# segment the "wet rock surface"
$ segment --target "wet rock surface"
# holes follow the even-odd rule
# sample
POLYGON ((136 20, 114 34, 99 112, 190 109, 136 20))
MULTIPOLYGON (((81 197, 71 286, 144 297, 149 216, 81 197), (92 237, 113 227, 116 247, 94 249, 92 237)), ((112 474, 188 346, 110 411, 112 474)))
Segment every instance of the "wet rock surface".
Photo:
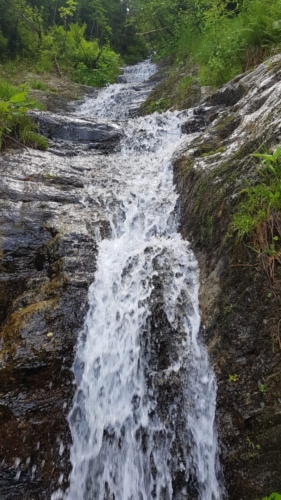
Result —
POLYGON ((71 143, 75 143, 79 142, 84 144, 90 149, 98 149, 104 152, 111 152, 118 149, 118 145, 120 141, 122 130, 117 124, 106 122, 102 123, 101 119, 97 120, 81 117, 79 118, 75 115, 56 115, 46 112, 29 112, 33 120, 39 126, 39 132, 49 139, 67 141, 71 143))
POLYGON ((274 150, 280 145, 281 127, 281 87, 280 83, 281 57, 275 56, 251 72, 236 78, 201 105, 207 104, 211 122, 203 133, 190 144, 179 151, 174 160, 174 176, 179 195, 179 203, 181 210, 181 232, 191 243, 199 263, 201 274, 201 293, 202 335, 207 344, 218 382, 218 395, 217 408, 221 455, 227 491, 229 500, 257 500, 275 491, 281 492, 280 468, 281 464, 281 402, 280 298, 281 268, 276 261, 273 278, 265 272, 256 253, 249 248, 250 242, 237 244, 234 238, 226 238, 232 215, 242 197, 241 192, 249 180, 255 179, 258 164, 252 155, 263 144, 265 148, 274 150), (209 104, 216 105, 212 112, 209 104))
POLYGON ((0 496, 2 500, 50 498, 51 493, 66 479, 69 468, 69 451, 70 437, 66 418, 72 399, 74 390, 71 369, 78 332, 82 327, 87 307, 88 288, 94 277, 97 241, 108 234, 108 224, 97 198, 88 188, 95 178, 96 185, 104 182, 100 168, 100 154, 74 159, 64 158, 63 152, 69 152, 67 143, 52 143, 53 149, 59 149, 60 155, 51 152, 43 153, 32 151, 15 151, 1 155, 0 208, 0 304, 1 320, 0 387, 0 496))

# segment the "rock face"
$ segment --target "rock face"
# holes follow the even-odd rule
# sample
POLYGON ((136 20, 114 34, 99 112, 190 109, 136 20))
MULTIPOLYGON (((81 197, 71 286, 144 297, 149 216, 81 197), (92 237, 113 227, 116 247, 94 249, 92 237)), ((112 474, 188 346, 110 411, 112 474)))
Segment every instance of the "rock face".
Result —
MULTIPOLYGON (((281 403, 280 296, 281 274, 280 264, 275 261, 274 276, 262 268, 261 260, 251 248, 251 242, 237 244, 234 238, 226 238, 232 215, 243 196, 241 192, 247 185, 247 181, 255 179, 259 162, 251 155, 262 147, 274 150, 280 145, 281 129, 281 56, 275 56, 251 72, 238 77, 211 96, 203 104, 210 123, 204 132, 190 144, 180 150, 174 160, 174 174, 179 196, 182 235, 190 241, 198 259, 201 272, 201 290, 202 334, 208 346, 211 359, 217 375, 218 385, 218 421, 222 461, 229 500, 256 500, 277 491, 281 492, 281 403)), ((281 214, 276 215, 281 224, 281 214)))
MULTIPOLYGON (((63 480, 62 470, 65 478, 69 467, 69 433, 66 418, 73 395, 73 387, 71 369, 77 335, 83 323, 87 306, 87 293, 95 272, 96 242, 108 233, 108 223, 97 200, 98 192, 93 196, 88 186, 94 176, 96 185, 105 182, 100 171, 101 158, 98 153, 76 158, 75 144, 70 147, 67 143, 53 142, 48 153, 15 151, 1 156, 0 209, 1 232, 0 237, 0 341, 1 345, 0 364, 0 464, 0 500, 50 498, 51 494, 63 480)), ((76 137, 93 134, 95 143, 110 152, 115 145, 120 129, 103 125, 90 127, 73 127, 68 123, 69 136, 76 137)), ((59 119, 51 118, 46 122, 46 127, 56 127, 59 119)), ((64 129, 56 134, 64 137, 64 129)))
POLYGON ((56 115, 46 112, 42 113, 30 112, 34 122, 38 125, 40 133, 44 135, 49 139, 56 140, 67 141, 71 143, 82 143, 88 149, 98 149, 104 152, 112 152, 113 149, 118 149, 119 142, 121 135, 121 130, 119 126, 108 122, 101 123, 101 120, 89 119, 68 114, 69 115, 56 115))

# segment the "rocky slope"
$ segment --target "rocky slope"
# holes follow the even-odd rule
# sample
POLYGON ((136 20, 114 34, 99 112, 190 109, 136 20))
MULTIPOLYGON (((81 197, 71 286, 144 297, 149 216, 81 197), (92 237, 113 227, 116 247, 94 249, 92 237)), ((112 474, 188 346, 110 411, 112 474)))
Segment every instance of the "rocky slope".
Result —
MULTIPOLYGON (((281 131, 281 56, 279 55, 260 65, 253 71, 239 76, 215 93, 196 110, 195 125, 205 121, 207 129, 190 144, 182 149, 174 159, 174 174, 179 196, 182 235, 191 241, 198 260, 201 273, 201 288, 202 334, 207 344, 218 379, 218 421, 222 460, 229 500, 256 500, 276 491, 281 492, 281 404, 280 295, 281 273, 280 264, 274 260, 274 277, 269 267, 263 266, 262 249, 259 256, 248 246, 254 246, 250 240, 238 243, 234 238, 226 238, 232 215, 243 198, 242 190, 247 186, 247 181, 256 179, 258 162, 251 154, 264 148, 274 150, 280 145, 281 131)), ((276 214, 277 224, 281 223, 281 214, 276 214)))
MULTIPOLYGON (((77 335, 85 317, 88 289, 95 273, 96 242, 108 232, 108 221, 104 218, 102 209, 88 187, 94 176, 96 185, 106 182, 103 175, 108 176, 105 166, 100 173, 100 156, 98 150, 87 163, 86 150, 84 157, 80 134, 88 139, 85 149, 100 148, 109 154, 117 145, 120 130, 105 123, 91 124, 86 120, 68 118, 67 126, 70 142, 58 140, 52 143, 48 153, 41 153, 30 150, 9 152, 1 155, 0 203, 1 207, 0 260, 0 309, 1 313, 0 394, 0 430, 1 434, 0 453, 0 499, 27 499, 50 498, 50 494, 55 490, 62 472, 66 475, 68 468, 68 428, 66 418, 73 395, 72 375, 70 371, 77 335), (78 150, 80 161, 76 158, 78 150)), ((58 130, 65 139, 66 132, 59 124, 59 118, 47 114, 45 125, 49 136, 55 137, 58 130)))

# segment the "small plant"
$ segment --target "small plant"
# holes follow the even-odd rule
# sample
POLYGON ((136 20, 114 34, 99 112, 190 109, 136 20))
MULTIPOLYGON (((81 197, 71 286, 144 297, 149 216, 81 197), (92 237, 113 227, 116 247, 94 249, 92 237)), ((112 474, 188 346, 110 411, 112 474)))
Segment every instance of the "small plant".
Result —
POLYGON ((30 117, 25 114, 29 109, 34 108, 36 104, 35 102, 27 99, 27 92, 21 92, 13 95, 8 100, 0 100, 0 149, 2 149, 8 140, 22 143, 28 146, 35 147, 45 150, 48 146, 47 140, 36 132, 37 127, 32 121, 30 117))
POLYGON ((170 104, 170 99, 164 97, 160 97, 157 101, 152 101, 149 106, 149 111, 150 113, 157 112, 165 111, 169 108, 170 104))
POLYGON ((246 442, 247 440, 248 447, 253 449, 260 450, 261 446, 260 448, 260 444, 257 444, 253 443, 249 437, 247 437, 246 442))
POLYGON ((224 308, 224 315, 227 315, 231 313, 233 309, 233 307, 230 303, 230 305, 226 305, 224 308))
POLYGON ((205 153, 203 153, 199 156, 203 157, 206 157, 221 153, 223 153, 225 151, 225 147, 222 146, 216 149, 217 150, 212 150, 205 153))
POLYGON ((266 389, 264 384, 259 384, 259 389, 261 393, 264 393, 266 389))
POLYGON ((236 374, 231 374, 233 375, 229 375, 228 380, 228 382, 237 382, 239 378, 240 377, 236 374))
POLYGON ((9 100, 11 97, 21 91, 20 90, 20 89, 10 84, 8 81, 1 79, 0 82, 0 99, 9 100))
POLYGON ((47 85, 43 82, 40 80, 34 78, 29 81, 31 89, 40 90, 45 90, 47 89, 47 85))
POLYGON ((281 265, 281 159, 281 146, 273 154, 265 153, 255 153, 253 156, 261 160, 261 164, 258 169, 258 181, 255 185, 251 184, 241 192, 243 198, 239 206, 237 211, 233 216, 232 221, 229 227, 228 235, 235 234, 238 242, 245 241, 248 245, 257 255, 272 284, 274 280, 274 267, 277 261, 281 265))

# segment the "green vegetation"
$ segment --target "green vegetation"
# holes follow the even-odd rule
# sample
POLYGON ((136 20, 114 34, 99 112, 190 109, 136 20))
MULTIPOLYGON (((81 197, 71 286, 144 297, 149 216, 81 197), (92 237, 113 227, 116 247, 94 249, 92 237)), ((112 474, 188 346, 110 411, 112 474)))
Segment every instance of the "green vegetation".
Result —
POLYGON ((206 157, 221 153, 223 153, 225 150, 226 149, 222 146, 220 147, 215 150, 211 150, 207 152, 201 154, 200 156, 202 157, 206 157))
MULTIPOLYGON (((121 60, 130 63, 145 58, 150 51, 156 50, 159 57, 171 56, 177 65, 193 67, 197 66, 201 83, 216 86, 228 80, 237 73, 252 67, 281 46, 281 5, 279 0, 238 0, 231 2, 223 0, 52 0, 2 0, 0 26, 0 63, 4 64, 11 60, 15 61, 30 60, 39 72, 55 70, 68 73, 72 79, 94 85, 101 85, 113 81, 116 77, 121 60)), ((184 73, 178 86, 178 92, 183 95, 193 82, 193 77, 184 73)))
POLYGON ((120 66, 125 62, 134 62, 147 56, 147 46, 145 41, 140 41, 132 24, 126 25, 129 1, 108 0, 1 0, 0 39, 0 149, 11 141, 46 148, 48 142, 36 133, 36 128, 26 113, 30 109, 35 107, 35 103, 28 98, 28 89, 47 90, 48 86, 44 83, 42 75, 53 72, 60 77, 65 76, 75 82, 100 87, 115 81, 120 71, 120 66), (12 86, 9 81, 25 84, 23 88, 12 86), (22 100, 15 100, 20 93, 22 100), (21 75, 26 74, 25 80, 21 75))
POLYGON ((4 147, 7 142, 20 142, 28 146, 35 147, 45 150, 48 146, 47 140, 36 132, 36 127, 28 115, 26 114, 28 110, 36 107, 36 102, 27 98, 27 92, 14 92, 18 90, 7 82, 2 81, 0 84, 0 150, 4 147))
POLYGON ((147 53, 147 44, 135 34, 135 29, 132 23, 127 23, 129 5, 129 1, 111 0, 1 0, 0 36, 0 64, 4 65, 12 61, 28 61, 31 68, 40 71, 48 71, 55 70, 62 73, 67 72, 71 78, 83 81, 89 79, 91 84, 100 85, 110 82, 116 77, 121 62, 120 55, 124 60, 133 62, 145 57, 147 53))
POLYGON ((29 82, 31 89, 41 90, 45 90, 47 89, 47 85, 43 82, 35 78, 32 78, 29 82))
POLYGON ((276 493, 271 493, 269 496, 261 498, 263 499, 261 500, 281 500, 281 494, 274 492, 276 493))
MULTIPOLYGON (((199 94, 198 80, 203 85, 218 86, 242 71, 250 69, 269 55, 278 51, 281 46, 281 4, 279 0, 238 0, 231 2, 223 0, 1 0, 0 37, 0 73, 8 79, 12 72, 24 67, 33 73, 27 82, 32 89, 47 90, 42 78, 33 75, 54 72, 59 75, 65 75, 75 82, 100 87, 115 81, 122 64, 137 62, 156 50, 158 59, 169 55, 169 63, 173 65, 168 77, 170 85, 148 103, 146 112, 162 111, 172 107, 183 108, 196 102, 199 94)), ((2 128, 5 135, 9 128, 5 114, 5 126, 1 117, 2 128)), ((2 100, 8 100, 15 92, 2 100)))
POLYGON ((266 389, 265 384, 260 384, 259 387, 260 392, 263 393, 267 390, 266 389))
POLYGON ((274 267, 276 260, 281 265, 281 146, 273 154, 265 153, 257 153, 253 155, 261 160, 261 165, 258 169, 258 182, 255 184, 250 184, 242 192, 243 199, 240 203, 229 228, 229 235, 235 234, 238 241, 245 240, 247 241, 251 249, 257 253, 263 265, 272 280, 274 277, 274 267))
POLYGON ((191 66, 195 64, 199 67, 199 76, 201 84, 217 86, 227 81, 242 71, 251 68, 261 61, 274 50, 280 49, 281 35, 281 5, 279 0, 239 0, 232 2, 225 0, 162 0, 132 0, 134 19, 138 19, 138 29, 156 49, 160 55, 172 55, 177 64, 183 61, 191 66))

